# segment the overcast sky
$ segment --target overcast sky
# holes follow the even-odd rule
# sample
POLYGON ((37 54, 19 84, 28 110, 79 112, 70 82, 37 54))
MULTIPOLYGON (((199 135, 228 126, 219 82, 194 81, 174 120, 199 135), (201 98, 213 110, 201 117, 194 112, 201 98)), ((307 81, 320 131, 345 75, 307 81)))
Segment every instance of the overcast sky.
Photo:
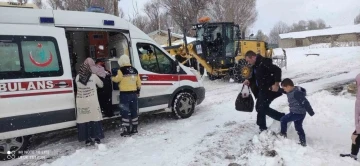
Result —
MULTIPOLYGON (((333 26, 351 25, 356 15, 360 13, 360 0, 257 0, 258 19, 252 28, 252 30, 255 34, 257 30, 262 29, 265 33, 269 33, 271 29, 278 21, 282 21, 288 24, 291 24, 300 20, 305 20, 322 18, 329 25, 333 26)), ((124 11, 127 19, 129 14, 133 14, 133 10, 132 4, 138 3, 139 12, 143 12, 143 4, 150 0, 121 0, 119 4, 124 11)))

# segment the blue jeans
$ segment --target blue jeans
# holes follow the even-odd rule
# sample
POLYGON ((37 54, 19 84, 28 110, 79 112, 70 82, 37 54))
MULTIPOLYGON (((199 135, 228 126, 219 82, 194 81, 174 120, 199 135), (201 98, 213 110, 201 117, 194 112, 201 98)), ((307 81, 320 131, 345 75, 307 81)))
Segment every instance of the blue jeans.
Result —
POLYGON ((122 124, 125 126, 130 126, 130 124, 134 125, 138 125, 138 99, 137 94, 133 93, 120 93, 120 105, 122 120, 122 124))
POLYGON ((299 136, 300 142, 301 143, 306 143, 305 132, 304 132, 302 124, 305 118, 306 114, 297 114, 289 112, 291 113, 287 114, 280 119, 281 125, 281 132, 282 134, 286 134, 287 132, 287 123, 290 122, 294 121, 295 128, 299 136))

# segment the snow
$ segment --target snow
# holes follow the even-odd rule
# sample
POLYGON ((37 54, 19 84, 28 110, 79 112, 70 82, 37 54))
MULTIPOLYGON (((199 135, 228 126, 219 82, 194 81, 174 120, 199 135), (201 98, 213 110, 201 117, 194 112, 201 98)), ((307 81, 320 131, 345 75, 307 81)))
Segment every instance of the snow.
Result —
MULTIPOLYGON (((288 138, 279 138, 273 135, 271 130, 277 131, 279 123, 274 123, 269 117, 267 121, 270 131, 259 134, 256 122, 256 110, 251 113, 239 112, 235 110, 234 103, 242 85, 221 80, 211 81, 205 79, 204 84, 206 91, 206 97, 203 103, 196 107, 195 113, 188 119, 175 120, 161 114, 141 117, 139 134, 128 138, 120 138, 120 130, 116 129, 105 131, 105 138, 100 145, 93 147, 85 147, 83 143, 76 142, 76 132, 65 132, 47 136, 47 139, 34 150, 50 150, 54 153, 45 160, 24 160, 18 159, 4 162, 5 165, 31 165, 54 166, 90 166, 105 165, 109 166, 146 165, 150 166, 181 165, 195 166, 210 165, 227 165, 231 163, 237 163, 243 165, 256 166, 260 165, 271 166, 289 165, 294 166, 316 166, 320 165, 333 166, 344 165, 348 166, 360 165, 360 163, 349 158, 340 158, 338 153, 349 153, 351 143, 350 136, 354 129, 353 115, 355 103, 355 97, 349 94, 335 95, 327 90, 337 85, 353 82, 356 74, 360 73, 360 47, 328 48, 321 48, 316 49, 307 47, 286 49, 288 60, 288 70, 283 69, 283 78, 292 78, 296 84, 306 88, 309 100, 316 114, 312 117, 307 116, 303 124, 307 139, 308 147, 303 147, 297 144, 298 137, 293 125, 288 128, 288 138), (309 52, 321 54, 319 56, 304 56, 309 52)), ((288 112, 287 97, 284 95, 274 100, 271 107, 282 112, 288 112)), ((281 49, 276 51, 281 53, 281 49)))
POLYGON ((298 32, 294 32, 290 33, 280 34, 280 38, 282 39, 291 38, 303 38, 315 36, 323 36, 332 35, 343 34, 360 33, 360 25, 348 25, 346 26, 342 26, 325 29, 318 30, 314 30, 298 32))

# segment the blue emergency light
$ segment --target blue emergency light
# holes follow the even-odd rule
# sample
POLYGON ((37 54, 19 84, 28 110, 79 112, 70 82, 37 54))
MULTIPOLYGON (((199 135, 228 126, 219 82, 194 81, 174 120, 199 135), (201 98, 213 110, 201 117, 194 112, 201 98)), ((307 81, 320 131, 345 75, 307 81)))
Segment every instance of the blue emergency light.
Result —
POLYGON ((40 17, 40 23, 54 23, 54 18, 52 17, 40 17))
POLYGON ((103 20, 103 24, 106 25, 110 26, 114 26, 115 24, 114 20, 103 20))

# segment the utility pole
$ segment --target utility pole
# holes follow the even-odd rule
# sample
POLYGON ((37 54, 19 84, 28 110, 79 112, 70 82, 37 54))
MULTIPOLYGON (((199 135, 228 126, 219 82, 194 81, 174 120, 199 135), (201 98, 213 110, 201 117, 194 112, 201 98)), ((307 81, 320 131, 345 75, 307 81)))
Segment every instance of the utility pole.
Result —
POLYGON ((114 0, 114 14, 115 16, 119 16, 118 2, 119 1, 121 0, 114 0))

